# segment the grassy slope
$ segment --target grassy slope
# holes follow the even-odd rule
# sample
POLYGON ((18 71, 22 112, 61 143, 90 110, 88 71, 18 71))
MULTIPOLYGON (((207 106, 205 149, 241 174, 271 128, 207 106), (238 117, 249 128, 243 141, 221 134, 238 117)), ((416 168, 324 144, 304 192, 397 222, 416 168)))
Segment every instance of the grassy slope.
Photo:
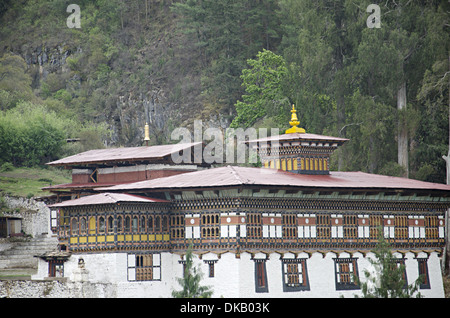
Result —
POLYGON ((23 197, 33 197, 49 195, 50 193, 42 190, 41 188, 46 186, 71 182, 71 176, 70 171, 53 168, 14 168, 12 171, 0 172, 0 195, 5 194, 23 197))

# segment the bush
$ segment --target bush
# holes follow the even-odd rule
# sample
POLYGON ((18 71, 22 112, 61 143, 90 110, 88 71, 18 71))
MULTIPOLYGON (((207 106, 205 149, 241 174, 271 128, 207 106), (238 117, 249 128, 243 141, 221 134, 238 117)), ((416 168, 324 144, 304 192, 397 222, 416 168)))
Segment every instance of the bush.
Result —
POLYGON ((9 162, 6 162, 2 164, 0 168, 0 172, 3 172, 12 171, 14 168, 13 164, 9 162))
POLYGON ((19 103, 15 108, 0 114, 0 162, 8 162, 16 166, 35 166, 46 162, 57 157, 61 151, 62 147, 65 143, 65 129, 70 123, 56 115, 56 113, 49 111, 43 106, 26 102, 24 103, 19 103))
POLYGON ((380 174, 399 177, 405 176, 406 172, 405 168, 398 164, 399 163, 393 162, 391 161, 384 165, 382 169, 380 170, 380 174))

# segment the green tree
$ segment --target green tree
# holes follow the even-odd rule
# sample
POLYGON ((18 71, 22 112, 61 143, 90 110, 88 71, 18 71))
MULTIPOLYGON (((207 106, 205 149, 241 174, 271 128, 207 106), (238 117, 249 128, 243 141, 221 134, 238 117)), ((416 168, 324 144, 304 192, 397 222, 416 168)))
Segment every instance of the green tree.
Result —
POLYGON ((200 271, 193 263, 192 245, 190 245, 186 253, 186 259, 184 277, 182 278, 178 278, 178 281, 182 288, 182 290, 178 291, 173 291, 171 295, 175 298, 208 298, 212 296, 213 292, 209 286, 200 286, 202 275, 200 271))
POLYGON ((198 50, 201 57, 202 71, 202 87, 204 96, 222 106, 222 112, 232 113, 233 105, 241 93, 239 77, 247 59, 253 57, 261 48, 274 48, 280 39, 278 17, 274 12, 278 8, 275 0, 261 0, 257 1, 251 0, 225 0, 221 1, 209 0, 189 0, 185 2, 175 3, 172 7, 172 11, 182 16, 181 29, 192 36, 192 43, 198 50))
POLYGON ((396 259, 392 254, 390 245, 383 236, 381 227, 378 230, 379 235, 377 247, 373 251, 376 259, 368 258, 370 262, 375 270, 375 274, 374 274, 367 270, 363 271, 367 280, 363 283, 360 282, 361 290, 364 298, 401 298, 422 297, 418 291, 422 278, 420 277, 412 284, 407 285, 404 278, 405 270, 405 265, 397 263, 396 259))
POLYGON ((442 160, 443 149, 448 147, 448 127, 445 104, 447 85, 441 86, 441 82, 446 82, 449 34, 446 24, 450 3, 440 1, 417 2, 405 0, 390 2, 364 0, 357 2, 349 0, 342 1, 280 0, 279 5, 283 31, 283 39, 279 51, 290 66, 293 62, 297 69, 292 75, 298 88, 297 93, 292 95, 292 102, 296 104, 299 117, 307 131, 349 138, 350 142, 335 153, 338 158, 336 168, 343 170, 360 170, 376 173, 387 171, 398 173, 409 173, 413 177, 425 175, 425 170, 431 172, 427 163, 432 163, 435 172, 426 179, 441 182, 446 163, 442 160), (369 15, 366 11, 367 5, 377 3, 381 9, 381 28, 368 28, 366 22, 369 15), (402 169, 391 169, 398 163, 402 165, 402 169), (418 96, 422 84, 422 95, 418 96), (432 118, 423 114, 433 114, 432 118))
POLYGON ((0 58, 0 110, 10 109, 16 105, 20 101, 31 101, 35 99, 34 95, 31 88, 31 83, 32 81, 30 75, 26 73, 27 66, 24 60, 20 56, 11 54, 6 54, 0 58))
MULTIPOLYGON (((340 130, 343 137, 347 137, 346 131, 341 129, 348 124, 347 117, 348 108, 346 98, 352 94, 354 76, 351 66, 355 60, 355 46, 358 42, 359 33, 363 26, 358 24, 358 8, 353 1, 313 0, 279 0, 282 25, 284 32, 281 49, 286 60, 290 66, 293 62, 297 69, 293 72, 298 92, 291 101, 296 104, 300 121, 304 123, 304 128, 308 131, 320 134, 324 133, 337 135, 340 130)), ((344 162, 343 156, 339 156, 339 167, 344 162)))
POLYGON ((0 162, 8 162, 12 163, 16 166, 36 166, 57 158, 60 154, 65 144, 65 138, 67 138, 67 132, 71 126, 78 126, 73 122, 60 117, 54 112, 47 110, 45 106, 28 102, 21 102, 16 107, 5 112, 0 112, 0 162))
MULTIPOLYGON (((288 75, 288 71, 285 60, 280 56, 268 50, 265 49, 257 54, 256 59, 250 59, 247 61, 249 68, 242 70, 242 79, 246 94, 242 95, 242 101, 237 101, 235 105, 237 115, 233 120, 231 124, 233 128, 241 127, 246 128, 255 124, 257 121, 269 116, 276 119, 285 117, 284 115, 288 114, 289 100, 284 89, 284 85, 288 75)), ((286 125, 287 120, 283 123, 281 119, 275 123, 286 125)))

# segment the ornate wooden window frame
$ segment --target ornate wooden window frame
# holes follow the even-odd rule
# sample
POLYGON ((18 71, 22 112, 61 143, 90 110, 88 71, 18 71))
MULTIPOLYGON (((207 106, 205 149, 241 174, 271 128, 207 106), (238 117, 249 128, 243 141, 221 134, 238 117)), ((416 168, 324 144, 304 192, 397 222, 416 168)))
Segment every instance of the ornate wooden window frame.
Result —
POLYGON ((422 276, 422 281, 420 285, 420 289, 430 289, 431 287, 429 274, 428 267, 428 258, 416 258, 416 259, 418 263, 418 267, 419 277, 422 276))
POLYGON ((268 287, 268 280, 266 266, 266 259, 253 259, 253 260, 255 264, 255 292, 258 293, 265 293, 269 292, 268 287))
POLYGON ((358 270, 357 262, 358 258, 333 258, 334 262, 335 274, 335 282, 336 290, 357 290, 361 288, 357 283, 359 277, 358 270))
POLYGON ((154 281, 161 281, 162 274, 161 269, 162 269, 161 262, 162 262, 161 253, 127 253, 127 280, 131 282, 154 281), (134 273, 134 280, 133 277, 133 271, 134 273))
POLYGON ((283 292, 309 291, 310 289, 309 279, 308 275, 306 262, 308 258, 297 258, 293 259, 281 259, 282 265, 283 292))

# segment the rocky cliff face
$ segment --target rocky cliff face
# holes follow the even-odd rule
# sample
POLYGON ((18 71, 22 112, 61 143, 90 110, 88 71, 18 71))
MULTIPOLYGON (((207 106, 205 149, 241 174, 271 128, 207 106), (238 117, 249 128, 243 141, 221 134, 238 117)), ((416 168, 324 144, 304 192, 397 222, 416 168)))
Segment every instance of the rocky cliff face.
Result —
MULTIPOLYGON (((25 27, 32 34, 23 34, 19 31, 8 34, 3 45, 0 49, 0 56, 4 53, 11 53, 22 56, 28 67, 28 72, 32 78, 32 87, 36 95, 44 99, 49 97, 63 100, 67 108, 74 111, 82 121, 107 122, 110 133, 105 143, 109 146, 137 146, 142 144, 144 125, 148 121, 152 138, 151 143, 158 144, 170 142, 170 132, 177 127, 192 127, 194 119, 202 119, 205 125, 228 126, 230 122, 221 115, 210 111, 203 100, 201 88, 201 59, 197 50, 190 44, 190 37, 177 29, 177 18, 169 12, 170 2, 149 8, 146 24, 132 23, 131 18, 138 12, 124 11, 122 24, 113 31, 100 29, 101 23, 89 25, 84 23, 79 31, 70 32, 63 25, 59 30, 25 27), (62 93, 66 94, 65 99, 60 97, 62 93)), ((8 11, 4 17, 5 23, 14 31, 12 17, 8 24, 8 11)), ((139 17, 145 17, 141 7, 139 17)), ((44 16, 34 18, 41 22, 44 16)), ((32 20, 31 24, 40 23, 32 20)), ((62 13, 60 19, 66 18, 62 13)))
MULTIPOLYGON (((148 84, 142 83, 140 85, 146 86, 148 90, 138 89, 132 85, 123 87, 122 91, 111 94, 106 112, 101 114, 97 120, 107 122, 110 128, 110 139, 106 142, 111 145, 125 145, 132 146, 139 145, 142 141, 143 132, 145 123, 149 123, 151 133, 153 137, 152 143, 165 143, 170 135, 170 129, 181 124, 188 124, 199 114, 188 109, 191 105, 186 105, 182 102, 174 99, 175 90, 180 90, 180 85, 166 81, 155 81, 150 78, 148 84)), ((65 89, 72 92, 80 89, 83 84, 83 78, 78 74, 73 72, 67 62, 68 57, 83 56, 83 47, 79 47, 74 50, 68 48, 63 43, 53 47, 40 46, 34 47, 24 47, 15 53, 19 54, 26 62, 33 79, 33 88, 38 91, 51 73, 66 79, 65 89)), ((183 91, 185 101, 195 100, 194 91, 183 91)), ((195 107, 202 107, 198 103, 195 107)))

